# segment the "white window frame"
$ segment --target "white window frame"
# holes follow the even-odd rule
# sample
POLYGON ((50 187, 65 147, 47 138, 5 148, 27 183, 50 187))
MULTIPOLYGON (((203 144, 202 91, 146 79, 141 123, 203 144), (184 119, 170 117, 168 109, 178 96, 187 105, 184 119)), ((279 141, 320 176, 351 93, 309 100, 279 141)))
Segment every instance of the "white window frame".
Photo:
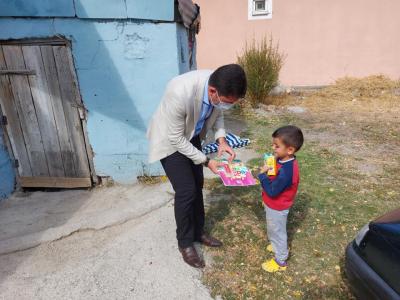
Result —
POLYGON ((251 20, 270 19, 272 18, 272 0, 248 0, 248 19, 251 20), (264 1, 265 3, 265 10, 261 11, 257 11, 256 8, 256 2, 258 2, 259 1, 264 1))

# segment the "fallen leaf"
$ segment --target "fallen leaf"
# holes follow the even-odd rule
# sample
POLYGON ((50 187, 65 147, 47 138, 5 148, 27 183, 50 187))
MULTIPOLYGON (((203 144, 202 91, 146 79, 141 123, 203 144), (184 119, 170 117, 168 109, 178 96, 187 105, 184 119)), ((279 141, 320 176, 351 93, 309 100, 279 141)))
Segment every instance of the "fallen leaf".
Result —
POLYGON ((293 295, 296 297, 301 297, 303 293, 300 291, 297 290, 293 292, 293 295))

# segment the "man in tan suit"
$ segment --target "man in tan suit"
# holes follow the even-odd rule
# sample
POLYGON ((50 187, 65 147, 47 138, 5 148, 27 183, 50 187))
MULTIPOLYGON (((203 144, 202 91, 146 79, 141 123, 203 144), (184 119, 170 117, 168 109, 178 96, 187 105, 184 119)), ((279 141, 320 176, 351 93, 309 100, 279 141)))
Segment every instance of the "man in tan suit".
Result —
POLYGON ((204 207, 202 190, 204 181, 203 172, 203 166, 208 167, 212 172, 217 173, 218 162, 207 157, 201 151, 201 141, 205 139, 207 133, 213 128, 215 140, 219 143, 218 156, 226 152, 231 160, 235 158, 235 153, 226 142, 223 115, 223 111, 228 109, 245 96, 247 85, 245 73, 239 65, 231 64, 220 67, 216 71, 201 70, 189 72, 172 79, 168 84, 161 102, 151 121, 148 131, 149 146, 149 163, 160 161, 175 191, 175 201, 174 206, 177 231, 178 246, 185 262, 194 267, 199 268, 204 267, 204 262, 198 255, 192 244, 196 241, 208 246, 215 247, 223 246, 221 242, 211 237, 204 232, 204 207))

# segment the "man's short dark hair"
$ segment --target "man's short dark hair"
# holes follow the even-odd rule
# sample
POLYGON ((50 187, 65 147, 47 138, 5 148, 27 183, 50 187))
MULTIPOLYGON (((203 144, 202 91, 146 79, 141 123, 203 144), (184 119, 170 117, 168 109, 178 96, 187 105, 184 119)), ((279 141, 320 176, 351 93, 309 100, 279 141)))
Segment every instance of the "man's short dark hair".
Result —
POLYGON ((242 67, 237 64, 229 64, 220 67, 212 73, 209 79, 209 86, 216 88, 220 96, 242 98, 245 96, 247 88, 247 82, 245 73, 242 67))
POLYGON ((273 132, 272 137, 275 138, 280 138, 283 143, 288 147, 294 147, 297 151, 302 147, 304 140, 303 134, 300 128, 297 127, 292 125, 287 125, 289 126, 284 126, 277 129, 273 132))

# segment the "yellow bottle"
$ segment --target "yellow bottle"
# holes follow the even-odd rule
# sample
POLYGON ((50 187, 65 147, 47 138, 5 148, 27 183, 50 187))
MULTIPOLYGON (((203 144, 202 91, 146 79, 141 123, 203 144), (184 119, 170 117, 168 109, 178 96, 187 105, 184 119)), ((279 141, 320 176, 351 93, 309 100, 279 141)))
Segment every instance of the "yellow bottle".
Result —
POLYGON ((271 154, 265 154, 264 156, 264 160, 267 167, 272 168, 267 173, 267 175, 272 176, 276 176, 277 171, 276 162, 275 156, 271 154))

